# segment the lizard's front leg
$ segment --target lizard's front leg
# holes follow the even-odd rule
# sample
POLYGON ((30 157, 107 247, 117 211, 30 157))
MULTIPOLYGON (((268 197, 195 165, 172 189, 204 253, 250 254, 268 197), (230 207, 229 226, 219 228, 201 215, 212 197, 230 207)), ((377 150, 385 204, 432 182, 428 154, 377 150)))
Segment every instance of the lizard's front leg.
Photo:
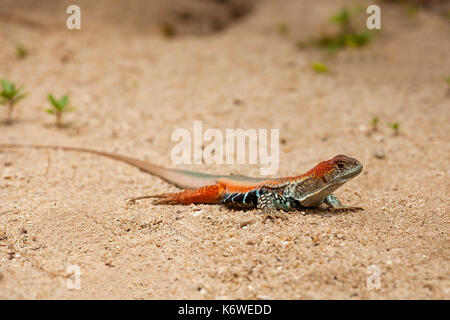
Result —
POLYGON ((325 198, 325 203, 330 207, 334 209, 339 209, 344 207, 340 201, 334 194, 330 193, 325 198))
POLYGON ((270 217, 271 218, 275 217, 284 219, 288 219, 287 218, 286 214, 281 213, 277 213, 277 209, 278 210, 288 211, 292 209, 293 205, 291 200, 277 193, 273 192, 269 192, 261 195, 258 199, 257 204, 257 208, 261 210, 265 215, 264 221, 265 220, 270 217))
POLYGON ((362 208, 360 207, 348 207, 344 206, 336 196, 333 196, 335 195, 331 193, 327 195, 324 200, 327 205, 331 208, 337 211, 351 211, 362 210, 362 208))

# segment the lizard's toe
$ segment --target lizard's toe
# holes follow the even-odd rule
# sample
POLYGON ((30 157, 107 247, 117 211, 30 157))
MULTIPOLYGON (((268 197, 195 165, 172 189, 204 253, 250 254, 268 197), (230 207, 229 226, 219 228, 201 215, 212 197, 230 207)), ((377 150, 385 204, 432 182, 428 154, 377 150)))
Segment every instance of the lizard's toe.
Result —
POLYGON ((273 220, 274 221, 275 219, 288 220, 288 216, 286 214, 276 213, 265 213, 264 212, 262 221, 265 223, 267 219, 273 220))
POLYGON ((329 209, 334 212, 355 212, 365 210, 361 207, 357 207, 351 206, 345 207, 347 206, 341 206, 343 207, 335 208, 334 208, 329 209))

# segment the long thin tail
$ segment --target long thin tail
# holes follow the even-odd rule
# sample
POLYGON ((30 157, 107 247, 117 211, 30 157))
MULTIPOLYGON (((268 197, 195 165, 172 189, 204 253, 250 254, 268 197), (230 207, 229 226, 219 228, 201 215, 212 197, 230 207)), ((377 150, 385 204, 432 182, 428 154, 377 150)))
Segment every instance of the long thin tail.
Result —
POLYGON ((90 153, 106 157, 123 162, 138 168, 143 171, 159 177, 181 188, 189 189, 193 189, 208 185, 212 185, 216 183, 217 176, 181 170, 170 169, 152 164, 141 160, 117 154, 89 149, 85 148, 65 146, 46 145, 24 144, 0 144, 0 149, 11 148, 22 148, 45 149, 50 149, 90 153))

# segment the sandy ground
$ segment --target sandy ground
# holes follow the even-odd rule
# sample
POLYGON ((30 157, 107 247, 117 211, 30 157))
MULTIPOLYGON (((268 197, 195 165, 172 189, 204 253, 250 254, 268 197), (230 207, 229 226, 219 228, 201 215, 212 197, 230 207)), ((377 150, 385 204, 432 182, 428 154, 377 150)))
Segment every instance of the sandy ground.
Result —
MULTIPOLYGON (((169 137, 176 128, 192 129, 194 120, 202 120, 205 128, 281 128, 280 176, 300 174, 322 160, 341 153, 358 158, 365 166, 362 174, 335 192, 345 205, 362 206, 364 211, 336 213, 322 209, 291 213, 288 221, 263 222, 255 211, 234 211, 218 206, 157 206, 145 201, 127 207, 126 197, 178 190, 163 181, 124 164, 97 156, 60 151, 0 150, 0 299, 77 299, 82 298, 165 299, 450 299, 449 179, 450 93, 444 79, 450 75, 450 26, 444 15, 421 9, 416 16, 409 16, 404 7, 382 2, 382 31, 367 48, 345 50, 331 56, 318 49, 296 49, 295 41, 317 35, 344 1, 257 1, 250 9, 203 1, 166 2, 134 1, 109 1, 81 2, 82 30, 70 31, 65 28, 65 7, 74 1, 0 1, 0 76, 25 86, 29 96, 18 104, 15 124, 0 126, 0 141, 81 146, 117 152, 172 167, 170 152, 175 144, 169 137), (43 112, 49 91, 59 96, 68 92, 77 110, 66 117, 68 128, 54 128, 52 117, 43 112), (81 290, 66 288, 68 266, 79 265, 81 272, 81 290), (161 18, 174 19, 179 36, 167 40, 160 33, 161 18), (368 290, 369 267, 373 265, 380 270, 380 289, 368 290), (332 71, 328 74, 315 74, 309 65, 314 61, 324 62, 332 71), (17 59, 14 47, 19 42, 30 50, 27 59, 17 59), (368 136, 371 118, 380 117, 379 130, 368 136), (278 23, 288 24, 290 31, 285 37, 276 32, 278 23), (400 122, 400 134, 396 137, 387 123, 400 122), (385 154, 378 160, 373 153, 385 154)), ((214 173, 237 173, 259 175, 258 165, 199 165, 181 167, 214 173)))

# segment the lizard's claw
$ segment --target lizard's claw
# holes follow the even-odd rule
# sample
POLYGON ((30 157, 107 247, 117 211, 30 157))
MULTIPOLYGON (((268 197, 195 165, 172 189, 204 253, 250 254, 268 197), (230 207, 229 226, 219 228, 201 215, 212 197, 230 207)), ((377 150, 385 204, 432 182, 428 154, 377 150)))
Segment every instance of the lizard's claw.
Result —
POLYGON ((275 213, 271 213, 269 214, 264 214, 263 222, 265 223, 267 219, 269 219, 274 220, 278 218, 282 220, 288 220, 288 216, 285 214, 275 213))
POLYGON ((348 206, 341 206, 343 207, 332 208, 328 209, 331 211, 336 212, 356 212, 361 210, 365 210, 361 207, 348 206))
POLYGON ((126 199, 127 205, 131 205, 135 204, 137 200, 152 198, 156 197, 152 195, 150 196, 143 196, 139 197, 129 198, 126 199))
POLYGON ((275 211, 265 210, 261 210, 259 213, 263 215, 262 222, 265 223, 267 219, 276 220, 274 219, 288 220, 288 218, 287 214, 283 213, 278 213, 275 211))
POLYGON ((143 196, 132 198, 127 199, 127 204, 131 205, 136 203, 137 200, 148 199, 153 199, 157 198, 157 200, 156 200, 151 203, 156 205, 163 204, 177 204, 178 202, 173 198, 173 194, 168 193, 170 194, 163 194, 153 195, 143 196))

